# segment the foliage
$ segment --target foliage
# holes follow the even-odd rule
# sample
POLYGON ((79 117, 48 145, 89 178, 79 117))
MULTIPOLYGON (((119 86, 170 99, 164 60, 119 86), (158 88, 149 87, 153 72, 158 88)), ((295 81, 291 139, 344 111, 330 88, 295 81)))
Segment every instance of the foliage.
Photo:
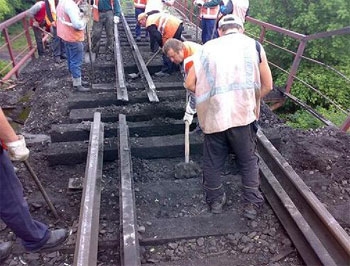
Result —
MULTIPOLYGON (((334 113, 334 105, 329 101, 298 80, 299 79, 308 84, 339 105, 345 110, 349 109, 350 103, 350 47, 349 34, 311 40, 307 42, 302 59, 298 68, 290 93, 315 109, 321 110, 328 115, 334 113), (310 58, 316 61, 322 62, 324 66, 311 62, 305 58, 310 58), (345 77, 336 74, 331 68, 341 72, 345 77)), ((346 0, 295 0, 291 1, 269 0, 250 2, 250 16, 258 19, 304 35, 308 35, 340 29, 349 26, 350 16, 350 1, 346 0)), ((266 33, 264 45, 269 61, 275 65, 271 65, 275 86, 285 88, 288 76, 282 69, 289 73, 296 54, 285 51, 297 52, 300 41, 268 30, 266 33), (276 44, 272 46, 269 42, 276 44)), ((299 122, 302 127, 307 125, 316 126, 306 115, 302 115, 300 110, 290 117, 295 123, 299 122)), ((288 101, 283 110, 295 111, 294 103, 288 101)), ((259 36, 260 28, 253 28, 254 35, 259 36)), ((337 120, 341 116, 330 116, 330 121, 337 120)), ((251 29, 248 24, 247 29, 251 29)))
POLYGON ((34 1, 14 0, 0 0, 0 21, 3 21, 27 9, 36 2, 34 1))
MULTIPOLYGON (((286 124, 294 128, 308 129, 309 128, 317 128, 325 125, 321 122, 321 121, 317 119, 305 110, 298 109, 300 110, 298 110, 292 114, 282 114, 281 116, 286 120, 287 120, 286 124)), ((334 109, 334 108, 327 109, 323 108, 317 108, 317 112, 320 113, 323 117, 327 119, 333 123, 338 127, 340 127, 343 123, 347 117, 344 113, 334 109)))

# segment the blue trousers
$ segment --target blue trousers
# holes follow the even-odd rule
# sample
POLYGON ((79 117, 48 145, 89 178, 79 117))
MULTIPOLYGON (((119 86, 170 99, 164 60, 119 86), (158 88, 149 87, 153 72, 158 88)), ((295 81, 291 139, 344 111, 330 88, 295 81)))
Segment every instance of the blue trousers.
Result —
POLYGON ((52 26, 51 28, 52 30, 53 37, 52 46, 53 56, 56 57, 62 57, 66 56, 65 45, 65 44, 61 38, 57 36, 57 28, 52 26))
POLYGON ((201 22, 202 34, 202 43, 204 44, 209 40, 217 38, 218 36, 216 28, 216 20, 214 19, 208 19, 202 18, 201 22))
MULTIPOLYGON (((141 27, 139 23, 137 23, 136 24, 135 29, 135 33, 136 37, 137 37, 141 36, 141 27)), ((135 8, 135 13, 136 23, 137 21, 139 13, 140 14, 144 12, 145 10, 145 8, 135 8)), ((147 32, 146 33, 147 35, 147 32)))
POLYGON ((221 174, 229 151, 233 151, 236 156, 239 170, 242 176, 243 192, 243 202, 250 202, 258 206, 262 205, 264 200, 259 188, 260 182, 259 175, 258 158, 256 154, 256 143, 257 139, 256 135, 257 129, 256 121, 248 125, 239 127, 234 127, 221 132, 210 134, 205 134, 204 137, 203 160, 203 186, 206 193, 206 199, 209 203, 221 196, 224 191, 221 179, 221 174))
POLYGON ((0 148, 0 217, 4 222, 16 235, 18 237, 22 239, 22 244, 28 251, 37 249, 44 245, 48 239, 50 235, 48 228, 46 225, 33 219, 29 211, 28 205, 23 196, 23 187, 15 173, 14 168, 8 156, 7 152, 0 148))
POLYGON ((68 69, 71 74, 73 78, 80 78, 81 76, 81 67, 83 62, 84 48, 83 42, 65 42, 67 60, 68 64, 68 69))

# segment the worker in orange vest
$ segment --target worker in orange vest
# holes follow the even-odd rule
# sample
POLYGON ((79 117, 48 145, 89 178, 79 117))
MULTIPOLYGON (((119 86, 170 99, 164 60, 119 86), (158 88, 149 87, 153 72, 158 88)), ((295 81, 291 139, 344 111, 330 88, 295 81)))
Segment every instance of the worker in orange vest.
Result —
MULTIPOLYGON (((138 17, 138 21, 141 26, 145 27, 148 32, 150 36, 150 47, 152 52, 156 52, 159 48, 159 47, 163 47, 164 43, 170 38, 181 40, 181 36, 183 29, 183 25, 182 21, 178 18, 170 14, 162 12, 157 12, 150 15, 146 13, 141 13, 138 17)), ((167 56, 163 54, 163 65, 162 70, 154 74, 159 77, 168 76, 173 72, 177 70, 178 68, 167 56)))
POLYGON ((43 56, 45 53, 45 51, 42 39, 43 37, 43 29, 46 29, 46 24, 45 17, 46 13, 45 2, 43 1, 38 1, 27 11, 27 15, 30 19, 30 25, 32 26, 37 46, 38 54, 39 56, 43 56))
POLYGON ((92 46, 93 58, 95 58, 99 51, 101 36, 104 27, 106 33, 107 39, 106 48, 105 53, 113 53, 114 49, 113 45, 114 35, 114 24, 119 23, 120 18, 120 5, 119 0, 93 0, 93 15, 92 38, 92 46))
MULTIPOLYGON (((144 12, 145 12, 146 4, 147 4, 147 0, 134 0, 135 16, 136 20, 138 19, 138 15, 144 12)), ((139 23, 136 23, 135 29, 135 33, 136 41, 141 41, 141 27, 139 23)))
MULTIPOLYGON (((171 62, 182 65, 184 78, 186 78, 189 71, 193 65, 193 55, 198 52, 201 51, 202 47, 200 44, 190 41, 183 41, 185 42, 172 38, 166 41, 163 47, 163 53, 169 58, 171 62)), ((187 101, 185 114, 183 118, 184 121, 188 121, 190 125, 193 121, 193 117, 196 112, 195 101, 195 97, 193 93, 187 90, 187 101)))
POLYGON ((195 0, 194 3, 196 5, 200 8, 201 27, 202 31, 202 43, 204 44, 208 41, 212 39, 217 37, 216 26, 217 19, 219 15, 219 4, 216 0, 212 1, 206 0, 195 0))
POLYGON ((64 42, 61 38, 57 36, 56 13, 56 7, 59 1, 60 0, 45 0, 46 15, 45 18, 46 23, 50 28, 51 32, 53 36, 52 45, 52 49, 55 62, 56 63, 61 63, 61 59, 66 59, 66 55, 64 42))
POLYGON ((83 60, 84 50, 84 32, 86 25, 86 19, 84 19, 82 14, 77 4, 81 0, 60 0, 56 8, 57 12, 57 33, 60 38, 65 42, 67 57, 68 69, 72 76, 73 88, 78 91, 83 92, 89 91, 90 89, 82 86, 82 77, 81 68, 83 60))

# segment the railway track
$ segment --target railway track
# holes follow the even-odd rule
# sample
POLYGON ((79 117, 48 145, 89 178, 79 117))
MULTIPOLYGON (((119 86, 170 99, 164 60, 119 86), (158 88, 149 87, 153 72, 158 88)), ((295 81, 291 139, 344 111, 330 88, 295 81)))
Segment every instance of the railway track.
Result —
MULTIPOLYGON (((125 15, 115 31, 116 35, 115 54, 116 63, 106 64, 101 60, 102 64, 94 66, 94 77, 103 77, 92 83, 93 93, 77 93, 69 99, 70 124, 52 125, 48 160, 51 165, 72 165, 86 162, 82 191, 80 215, 75 247, 71 246, 68 250, 74 249, 74 265, 96 265, 100 262, 98 254, 99 249, 113 250, 108 256, 106 265, 243 265, 248 262, 252 265, 267 265, 284 257, 276 253, 277 245, 273 249, 274 230, 264 231, 264 225, 269 224, 271 229, 277 226, 269 219, 276 216, 303 260, 297 258, 296 265, 347 265, 350 259, 349 237, 346 233, 273 146, 260 130, 258 136, 258 147, 263 191, 268 203, 264 208, 257 222, 242 219, 240 201, 240 176, 228 162, 223 176, 228 194, 228 205, 223 214, 211 215, 206 208, 199 179, 174 179, 174 166, 184 159, 184 125, 182 119, 185 101, 185 92, 182 86, 182 77, 179 72, 165 81, 152 78, 152 74, 161 68, 160 57, 146 67, 146 62, 150 57, 148 42, 136 43, 131 36, 135 21, 133 15, 125 15), (219 252, 214 246, 231 246, 231 252, 219 252), (101 233, 109 226, 112 237, 106 240, 101 233), (127 74, 140 72, 141 79, 131 80, 127 74), (110 205, 104 206, 109 197, 113 197, 113 210, 109 209, 110 205), (252 253, 260 254, 261 258, 257 259, 252 253)), ((191 135, 191 159, 200 165, 202 136, 195 133, 191 135)), ((285 256, 294 251, 288 250, 285 256)))

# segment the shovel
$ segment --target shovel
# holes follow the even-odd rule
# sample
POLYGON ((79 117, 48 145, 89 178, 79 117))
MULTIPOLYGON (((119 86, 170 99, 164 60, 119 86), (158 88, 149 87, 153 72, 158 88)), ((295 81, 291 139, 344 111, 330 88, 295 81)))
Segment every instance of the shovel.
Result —
MULTIPOLYGON (((149 59, 145 64, 146 67, 151 63, 156 56, 160 53, 161 49, 158 49, 149 59)), ((128 77, 132 79, 135 79, 139 77, 140 76, 140 72, 136 73, 132 73, 128 74, 128 77)))

